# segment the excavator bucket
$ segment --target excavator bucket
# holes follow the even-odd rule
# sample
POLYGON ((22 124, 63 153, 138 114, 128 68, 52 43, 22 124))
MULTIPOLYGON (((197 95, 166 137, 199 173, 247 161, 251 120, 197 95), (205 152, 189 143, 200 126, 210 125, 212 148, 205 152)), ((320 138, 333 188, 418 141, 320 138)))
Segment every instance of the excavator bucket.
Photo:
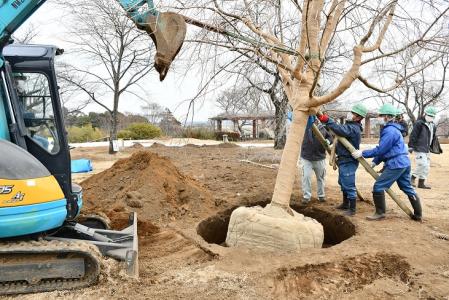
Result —
POLYGON ((151 37, 156 46, 157 53, 156 51, 154 66, 160 75, 160 81, 163 81, 172 62, 180 50, 184 41, 186 33, 186 23, 184 19, 181 15, 171 12, 163 12, 158 14, 158 16, 148 16, 147 24, 144 29, 151 37))

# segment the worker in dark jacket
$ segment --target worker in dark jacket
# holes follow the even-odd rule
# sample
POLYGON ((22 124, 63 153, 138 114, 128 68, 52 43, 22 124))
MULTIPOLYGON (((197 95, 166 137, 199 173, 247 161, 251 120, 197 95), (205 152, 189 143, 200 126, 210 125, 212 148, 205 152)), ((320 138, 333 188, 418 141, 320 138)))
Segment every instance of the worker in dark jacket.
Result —
POLYGON ((302 184, 303 198, 302 203, 306 204, 310 201, 312 193, 311 191, 312 175, 312 171, 314 172, 317 180, 317 190, 318 200, 321 202, 325 202, 325 185, 326 165, 325 161, 326 155, 326 150, 318 139, 314 134, 312 128, 312 124, 316 124, 323 136, 329 144, 332 142, 332 138, 329 132, 325 129, 323 125, 318 123, 315 116, 310 116, 305 132, 302 144, 300 165, 302 170, 302 184))
MULTIPOLYGON (((356 199, 357 195, 355 183, 355 174, 358 167, 358 161, 352 157, 350 152, 341 144, 336 144, 336 151, 339 174, 338 182, 343 193, 343 203, 336 208, 338 209, 347 210, 346 214, 350 216, 354 215, 356 211, 356 199)), ((319 120, 323 123, 337 135, 344 137, 357 149, 359 149, 361 138, 362 127, 361 122, 367 113, 367 108, 362 104, 357 104, 352 107, 351 114, 351 119, 348 119, 345 124, 338 124, 326 115, 320 115, 319 120)))
POLYGON ((401 133, 401 126, 394 122, 394 117, 397 111, 391 104, 384 104, 379 111, 379 115, 385 124, 381 132, 380 137, 379 145, 372 149, 363 151, 357 150, 351 155, 356 159, 362 156, 365 158, 373 158, 371 167, 373 167, 384 161, 385 169, 377 179, 373 187, 373 198, 376 210, 374 215, 366 218, 369 220, 379 220, 385 218, 385 190, 389 189, 396 181, 399 187, 408 197, 414 210, 414 214, 412 218, 415 220, 421 220, 422 214, 420 200, 415 190, 411 185, 410 180, 411 165, 406 146, 401 133))
MULTIPOLYGON (((427 189, 431 189, 425 183, 429 173, 430 165, 430 150, 432 145, 439 142, 436 136, 436 127, 433 121, 436 115, 436 109, 433 107, 426 107, 424 116, 416 121, 411 132, 408 145, 410 153, 415 152, 415 159, 416 165, 415 169, 412 173, 411 181, 413 186, 415 186, 416 177, 418 180, 418 188, 427 189)), ((438 149, 440 148, 438 143, 438 149)))

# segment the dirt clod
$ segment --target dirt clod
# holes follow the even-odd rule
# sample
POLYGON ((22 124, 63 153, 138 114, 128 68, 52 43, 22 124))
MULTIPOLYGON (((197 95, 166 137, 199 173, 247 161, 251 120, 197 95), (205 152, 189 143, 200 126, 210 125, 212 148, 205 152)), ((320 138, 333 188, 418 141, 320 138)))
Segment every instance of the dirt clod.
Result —
POLYGON ((142 208, 143 206, 142 202, 140 200, 136 199, 129 199, 129 198, 125 200, 126 203, 129 207, 134 208, 142 208))

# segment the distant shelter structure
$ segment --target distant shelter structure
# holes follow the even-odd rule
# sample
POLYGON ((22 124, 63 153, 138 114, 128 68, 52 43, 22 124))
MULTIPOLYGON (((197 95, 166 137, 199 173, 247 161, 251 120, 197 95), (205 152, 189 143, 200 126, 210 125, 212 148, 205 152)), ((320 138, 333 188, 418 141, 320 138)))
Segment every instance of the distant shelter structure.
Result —
MULTIPOLYGON (((248 114, 235 114, 223 113, 209 119, 213 122, 214 130, 217 132, 223 132, 223 121, 233 121, 233 129, 235 132, 238 128, 238 121, 248 121, 252 122, 252 138, 254 139, 258 138, 259 128, 265 128, 268 121, 274 121, 275 117, 274 112, 267 111, 269 112, 263 112, 248 114)), ((367 116, 364 119, 363 133, 363 137, 368 138, 378 136, 378 131, 376 128, 372 128, 371 123, 371 118, 377 118, 379 114, 372 112, 368 112, 367 116)), ((351 110, 334 110, 326 110, 326 113, 332 118, 339 121, 341 124, 345 123, 347 115, 351 110)))
POLYGON ((248 121, 252 122, 252 138, 256 139, 258 136, 259 128, 265 128, 267 125, 267 121, 271 121, 275 119, 275 112, 268 111, 264 112, 253 113, 241 114, 234 114, 224 113, 211 118, 210 119, 214 124, 214 130, 218 132, 223 132, 223 121, 233 121, 233 128, 235 132, 238 128, 238 121, 248 121))

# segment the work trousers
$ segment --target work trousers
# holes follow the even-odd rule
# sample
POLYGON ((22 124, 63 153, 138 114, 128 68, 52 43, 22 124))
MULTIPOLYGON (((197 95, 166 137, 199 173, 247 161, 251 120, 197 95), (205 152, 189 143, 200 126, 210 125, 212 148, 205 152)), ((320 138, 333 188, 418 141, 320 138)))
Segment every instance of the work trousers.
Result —
POLYGON ((410 180, 411 167, 395 169, 385 169, 376 181, 373 188, 374 193, 384 192, 392 186, 395 181, 398 185, 403 192, 409 196, 416 195, 416 192, 412 186, 410 180))
POLYGON ((416 164, 415 169, 412 174, 414 176, 419 179, 427 179, 429 173, 430 165, 430 153, 416 152, 415 153, 415 160, 416 164))
POLYGON ((338 182, 339 186, 340 185, 342 193, 347 195, 347 199, 354 200, 357 198, 357 193, 355 183, 355 179, 356 171, 358 167, 358 162, 349 161, 347 162, 343 162, 338 164, 339 175, 338 182))
POLYGON ((306 199, 310 199, 312 195, 311 187, 312 183, 312 171, 314 172, 317 180, 317 193, 318 197, 325 197, 325 184, 326 166, 325 159, 316 161, 310 161, 301 157, 302 180, 302 184, 303 198, 306 199))

